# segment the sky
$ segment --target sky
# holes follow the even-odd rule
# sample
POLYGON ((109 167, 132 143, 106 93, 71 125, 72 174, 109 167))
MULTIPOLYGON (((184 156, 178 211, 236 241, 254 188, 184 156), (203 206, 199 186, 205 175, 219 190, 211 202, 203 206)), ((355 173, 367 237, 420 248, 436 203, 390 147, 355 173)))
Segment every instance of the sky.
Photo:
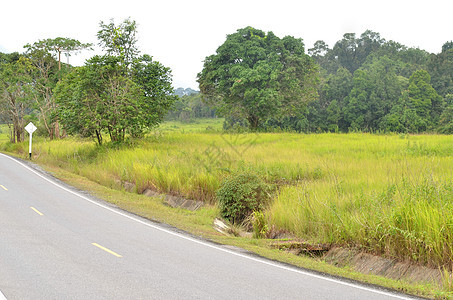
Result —
MULTIPOLYGON (((127 18, 138 22, 138 47, 142 54, 148 54, 165 66, 171 68, 174 87, 198 89, 196 77, 203 67, 203 60, 208 56, 214 54, 216 50, 225 40, 227 35, 235 32, 239 29, 249 26, 266 31, 271 31, 281 38, 288 35, 303 39, 306 49, 310 49, 317 40, 324 40, 331 48, 346 33, 354 33, 358 36, 367 29, 380 33, 381 37, 387 40, 393 40, 409 47, 417 47, 432 53, 439 53, 444 42, 453 40, 452 19, 453 1, 449 0, 382 0, 378 1, 354 0, 314 0, 310 1, 298 0, 230 0, 226 1, 204 0, 126 0, 122 1, 112 0, 107 1, 101 0, 56 1, 50 0, 22 0, 18 1, 2 1, 0 8, 0 52, 24 52, 23 45, 47 38, 66 37, 76 39, 84 43, 97 43, 96 33, 99 29, 99 22, 109 23, 112 18, 117 25, 127 18)), ((70 57, 69 64, 82 66, 85 60, 96 54, 103 54, 99 48, 70 57)))

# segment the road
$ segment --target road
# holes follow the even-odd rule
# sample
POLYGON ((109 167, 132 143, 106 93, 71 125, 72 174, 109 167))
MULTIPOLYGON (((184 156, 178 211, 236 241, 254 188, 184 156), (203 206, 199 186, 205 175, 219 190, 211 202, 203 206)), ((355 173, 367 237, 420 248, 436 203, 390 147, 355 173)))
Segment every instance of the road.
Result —
POLYGON ((0 300, 23 299, 368 299, 411 299, 407 296, 331 277, 325 277, 312 272, 267 260, 230 247, 217 245, 177 231, 168 226, 154 223, 115 208, 108 204, 78 191, 21 162, 0 153, 0 300))

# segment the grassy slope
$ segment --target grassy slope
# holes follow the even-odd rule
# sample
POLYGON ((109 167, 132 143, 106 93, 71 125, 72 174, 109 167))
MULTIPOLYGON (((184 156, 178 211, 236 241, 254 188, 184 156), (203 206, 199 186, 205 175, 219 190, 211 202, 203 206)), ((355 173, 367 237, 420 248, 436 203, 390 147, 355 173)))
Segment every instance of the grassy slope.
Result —
MULTIPOLYGON (((123 208, 151 219, 157 220, 222 243, 232 244, 254 251, 264 256, 317 270, 420 294, 433 296, 440 293, 435 287, 424 285, 416 286, 372 276, 367 276, 330 266, 317 260, 295 256, 269 249, 270 241, 224 237, 212 230, 212 222, 218 212, 215 206, 209 206, 198 212, 189 212, 164 206, 161 199, 145 197, 107 188, 112 187, 119 188, 117 180, 136 182, 138 191, 149 188, 164 192, 176 193, 192 198, 210 199, 222 178, 231 171, 252 168, 263 176, 267 181, 282 186, 274 196, 275 200, 267 212, 269 221, 281 228, 292 231, 299 236, 313 241, 363 245, 373 237, 377 237, 383 232, 375 231, 367 236, 367 232, 379 225, 387 225, 378 228, 392 229, 403 211, 423 211, 415 205, 408 207, 408 198, 403 194, 420 195, 412 192, 411 187, 433 191, 430 195, 443 195, 445 202, 451 203, 451 188, 441 183, 451 181, 453 168, 452 155, 453 147, 451 137, 439 136, 381 136, 354 134, 346 135, 251 134, 243 135, 231 135, 214 132, 221 129, 221 119, 210 123, 193 123, 188 125, 175 122, 167 123, 146 140, 119 150, 106 147, 97 147, 93 142, 70 139, 49 142, 37 139, 35 151, 37 162, 44 164, 59 177, 81 188, 90 190, 98 196, 123 208)), ((6 146, 4 136, 0 135, 0 149, 26 154, 26 145, 6 146)), ((443 223, 435 224, 451 230, 451 215, 443 213, 443 223)), ((444 206, 436 206, 434 210, 424 215, 424 219, 430 221, 444 206)), ((371 251, 386 253, 381 244, 373 241, 371 251)), ((399 239, 404 230, 385 233, 392 234, 399 239)), ((414 243, 421 237, 416 235, 414 241, 409 241, 409 246, 416 247, 414 243)), ((419 251, 420 257, 433 254, 419 251)), ((429 200, 423 208, 431 208, 429 200)), ((407 248, 407 254, 415 249, 407 248)))

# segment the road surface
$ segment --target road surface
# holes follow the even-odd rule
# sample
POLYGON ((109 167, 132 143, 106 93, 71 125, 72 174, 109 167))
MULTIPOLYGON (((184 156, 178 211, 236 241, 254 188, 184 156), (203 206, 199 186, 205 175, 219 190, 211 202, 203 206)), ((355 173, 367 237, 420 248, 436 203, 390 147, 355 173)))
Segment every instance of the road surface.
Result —
POLYGON ((177 231, 167 226, 154 223, 115 208, 99 200, 84 194, 13 158, 0 154, 0 300, 25 299, 368 299, 410 299, 407 296, 331 277, 326 277, 301 269, 263 259, 226 246, 220 246, 177 231))

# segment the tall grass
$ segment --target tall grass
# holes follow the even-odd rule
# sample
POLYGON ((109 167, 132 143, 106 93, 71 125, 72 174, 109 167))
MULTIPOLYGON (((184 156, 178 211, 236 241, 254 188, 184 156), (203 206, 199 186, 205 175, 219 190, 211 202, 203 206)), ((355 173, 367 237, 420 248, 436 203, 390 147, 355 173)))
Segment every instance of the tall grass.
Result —
POLYGON ((121 182, 127 181, 135 184, 137 193, 149 189, 213 203, 215 192, 224 178, 233 172, 244 170, 252 170, 276 187, 271 204, 266 211, 268 222, 278 229, 289 231, 302 238, 315 242, 356 246, 368 251, 430 265, 450 267, 453 256, 453 142, 452 136, 425 135, 319 134, 307 135, 290 133, 268 134, 228 134, 211 130, 194 130, 189 133, 183 130, 160 130, 144 139, 119 147, 110 145, 100 147, 90 140, 70 139, 55 141, 37 140, 34 145, 37 158, 43 162, 60 166, 110 187, 121 188, 121 182))

